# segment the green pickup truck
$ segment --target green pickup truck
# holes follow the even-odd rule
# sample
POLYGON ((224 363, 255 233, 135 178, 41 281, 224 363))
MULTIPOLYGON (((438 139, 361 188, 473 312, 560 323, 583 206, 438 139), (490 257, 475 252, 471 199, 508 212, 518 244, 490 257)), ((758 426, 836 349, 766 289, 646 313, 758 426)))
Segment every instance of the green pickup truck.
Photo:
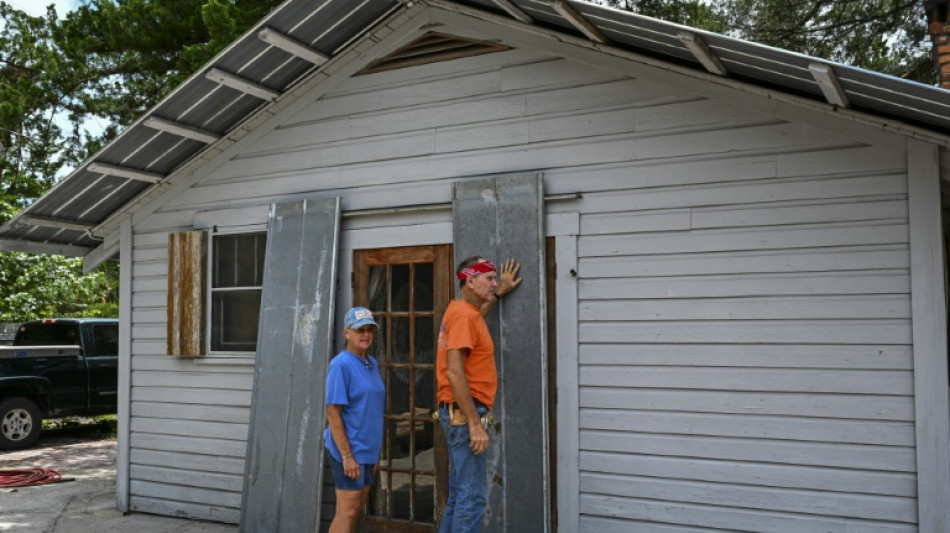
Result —
POLYGON ((118 321, 114 319, 48 319, 24 323, 17 330, 12 346, 0 346, 0 450, 25 448, 34 444, 39 437, 43 419, 70 416, 90 416, 115 413, 117 406, 118 321))

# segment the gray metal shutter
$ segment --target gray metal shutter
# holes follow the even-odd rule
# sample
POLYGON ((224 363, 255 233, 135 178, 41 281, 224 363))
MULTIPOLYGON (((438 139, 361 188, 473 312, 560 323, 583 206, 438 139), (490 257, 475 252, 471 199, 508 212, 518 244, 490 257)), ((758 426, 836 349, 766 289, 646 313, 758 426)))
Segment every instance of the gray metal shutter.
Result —
POLYGON ((268 226, 262 300, 241 511, 240 530, 247 532, 278 531, 313 531, 319 522, 323 456, 322 432, 325 424, 325 374, 331 351, 340 213, 340 198, 332 198, 272 205, 268 226))
POLYGON ((496 422, 500 422, 500 432, 488 431, 494 441, 488 452, 488 509, 483 523, 486 531, 518 533, 548 531, 548 488, 545 320, 545 283, 542 179, 538 174, 521 174, 457 183, 454 192, 453 210, 454 228, 454 250, 456 263, 469 256, 479 255, 495 261, 499 269, 504 259, 513 258, 521 264, 521 275, 525 280, 514 293, 505 296, 487 318, 496 349, 496 363, 499 374, 499 388, 494 407, 496 422))

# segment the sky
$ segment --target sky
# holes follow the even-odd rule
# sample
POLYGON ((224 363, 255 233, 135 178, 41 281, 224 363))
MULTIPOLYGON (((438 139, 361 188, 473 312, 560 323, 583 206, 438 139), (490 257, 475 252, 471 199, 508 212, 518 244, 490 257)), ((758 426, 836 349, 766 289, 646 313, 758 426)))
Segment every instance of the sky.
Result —
POLYGON ((7 3, 17 9, 25 12, 31 15, 36 16, 44 14, 48 5, 55 4, 58 15, 61 18, 69 11, 80 5, 80 0, 3 0, 7 3))

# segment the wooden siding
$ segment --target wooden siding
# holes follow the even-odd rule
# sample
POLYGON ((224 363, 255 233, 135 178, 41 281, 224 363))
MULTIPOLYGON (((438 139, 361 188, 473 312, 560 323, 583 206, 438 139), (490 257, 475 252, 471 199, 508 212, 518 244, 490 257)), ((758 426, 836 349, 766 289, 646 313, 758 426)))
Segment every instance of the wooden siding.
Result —
MULTIPOLYGON (((188 230, 200 212, 236 206, 255 213, 275 199, 304 195, 342 195, 344 211, 450 201, 452 181, 466 176, 541 170, 548 194, 583 192, 582 200, 547 205, 548 214, 579 212, 581 232, 577 239, 577 374, 579 426, 564 457, 575 457, 576 523, 588 531, 917 531, 906 163, 903 152, 860 144, 840 135, 700 98, 684 89, 626 77, 518 49, 506 52, 354 78, 287 111, 244 140, 238 156, 213 162, 194 186, 136 225, 133 301, 131 495, 132 509, 229 521, 238 519, 252 367, 165 357, 167 232, 188 230)), ((448 214, 408 214, 344 221, 344 228, 378 233, 378 246, 411 238, 415 223, 448 220, 448 214)))

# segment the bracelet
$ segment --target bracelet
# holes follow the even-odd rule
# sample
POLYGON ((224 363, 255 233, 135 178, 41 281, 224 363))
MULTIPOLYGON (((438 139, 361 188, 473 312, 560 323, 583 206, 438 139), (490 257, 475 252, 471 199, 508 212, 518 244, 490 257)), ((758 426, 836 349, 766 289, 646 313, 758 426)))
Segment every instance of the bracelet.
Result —
POLYGON ((342 458, 345 459, 353 457, 353 453, 343 454, 342 458))

